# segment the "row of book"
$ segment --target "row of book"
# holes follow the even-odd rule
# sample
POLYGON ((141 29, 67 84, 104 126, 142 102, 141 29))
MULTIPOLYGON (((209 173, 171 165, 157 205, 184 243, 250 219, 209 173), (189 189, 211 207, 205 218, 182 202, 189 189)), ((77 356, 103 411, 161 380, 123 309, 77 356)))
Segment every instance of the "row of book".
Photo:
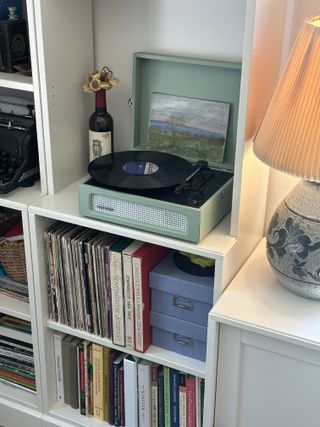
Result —
POLYGON ((202 427, 204 388, 204 380, 169 367, 160 365, 107 347, 71 336, 55 333, 54 338, 56 373, 57 400, 79 410, 82 415, 89 416, 116 426, 147 427, 202 427))
POLYGON ((26 321, 2 314, 0 316, 0 380, 3 382, 8 383, 17 387, 26 389, 36 392, 36 387, 34 363, 33 350, 31 332, 31 326, 30 322, 26 321))
POLYGON ((151 343, 150 308, 150 292, 148 282, 149 271, 167 254, 168 250, 160 246, 90 229, 61 222, 55 222, 44 234, 46 249, 48 269, 48 283, 49 313, 50 319, 87 332, 112 339, 115 344, 142 352, 146 351, 151 343))

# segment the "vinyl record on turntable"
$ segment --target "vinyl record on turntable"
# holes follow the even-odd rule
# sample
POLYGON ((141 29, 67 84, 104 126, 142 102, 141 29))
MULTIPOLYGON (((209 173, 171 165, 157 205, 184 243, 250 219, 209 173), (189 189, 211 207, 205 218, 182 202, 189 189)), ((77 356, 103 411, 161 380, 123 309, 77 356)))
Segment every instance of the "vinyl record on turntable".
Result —
POLYGON ((126 190, 140 190, 159 189, 177 185, 189 176, 193 171, 193 167, 191 163, 184 159, 178 156, 162 152, 148 151, 126 151, 122 152, 114 153, 99 157, 91 162, 88 167, 89 174, 100 184, 119 189, 126 190))

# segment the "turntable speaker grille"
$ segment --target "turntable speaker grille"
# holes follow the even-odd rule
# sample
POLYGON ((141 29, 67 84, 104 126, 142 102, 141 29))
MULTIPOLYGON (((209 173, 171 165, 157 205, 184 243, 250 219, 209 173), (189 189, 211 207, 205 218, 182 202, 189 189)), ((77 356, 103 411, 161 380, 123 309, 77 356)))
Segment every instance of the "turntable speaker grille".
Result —
POLYGON ((164 229, 177 231, 186 234, 188 231, 189 222, 187 217, 185 214, 164 208, 150 206, 126 200, 122 200, 116 197, 107 196, 98 194, 92 194, 91 199, 91 209, 96 212, 101 213, 107 213, 109 217, 112 216, 119 218, 127 219, 131 221, 134 221, 140 224, 147 224, 156 226, 164 229))

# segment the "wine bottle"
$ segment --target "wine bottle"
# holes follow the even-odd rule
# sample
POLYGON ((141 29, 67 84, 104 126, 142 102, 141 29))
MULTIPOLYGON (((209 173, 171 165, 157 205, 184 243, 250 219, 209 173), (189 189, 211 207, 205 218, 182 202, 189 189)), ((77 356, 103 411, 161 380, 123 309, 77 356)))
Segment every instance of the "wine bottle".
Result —
POLYGON ((108 113, 106 105, 106 94, 104 88, 100 90, 95 92, 95 112, 90 116, 89 123, 89 160, 91 161, 103 155, 109 154, 113 152, 113 121, 112 116, 108 113))

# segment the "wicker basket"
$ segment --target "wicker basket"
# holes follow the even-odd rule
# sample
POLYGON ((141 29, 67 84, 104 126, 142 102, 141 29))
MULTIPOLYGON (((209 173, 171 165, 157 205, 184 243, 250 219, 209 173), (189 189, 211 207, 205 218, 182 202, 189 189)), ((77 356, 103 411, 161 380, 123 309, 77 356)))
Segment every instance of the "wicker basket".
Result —
POLYGON ((23 283, 27 283, 27 277, 25 256, 24 245, 24 240, 13 241, 9 241, 3 238, 0 238, 0 262, 6 274, 13 279, 18 282, 23 283))

